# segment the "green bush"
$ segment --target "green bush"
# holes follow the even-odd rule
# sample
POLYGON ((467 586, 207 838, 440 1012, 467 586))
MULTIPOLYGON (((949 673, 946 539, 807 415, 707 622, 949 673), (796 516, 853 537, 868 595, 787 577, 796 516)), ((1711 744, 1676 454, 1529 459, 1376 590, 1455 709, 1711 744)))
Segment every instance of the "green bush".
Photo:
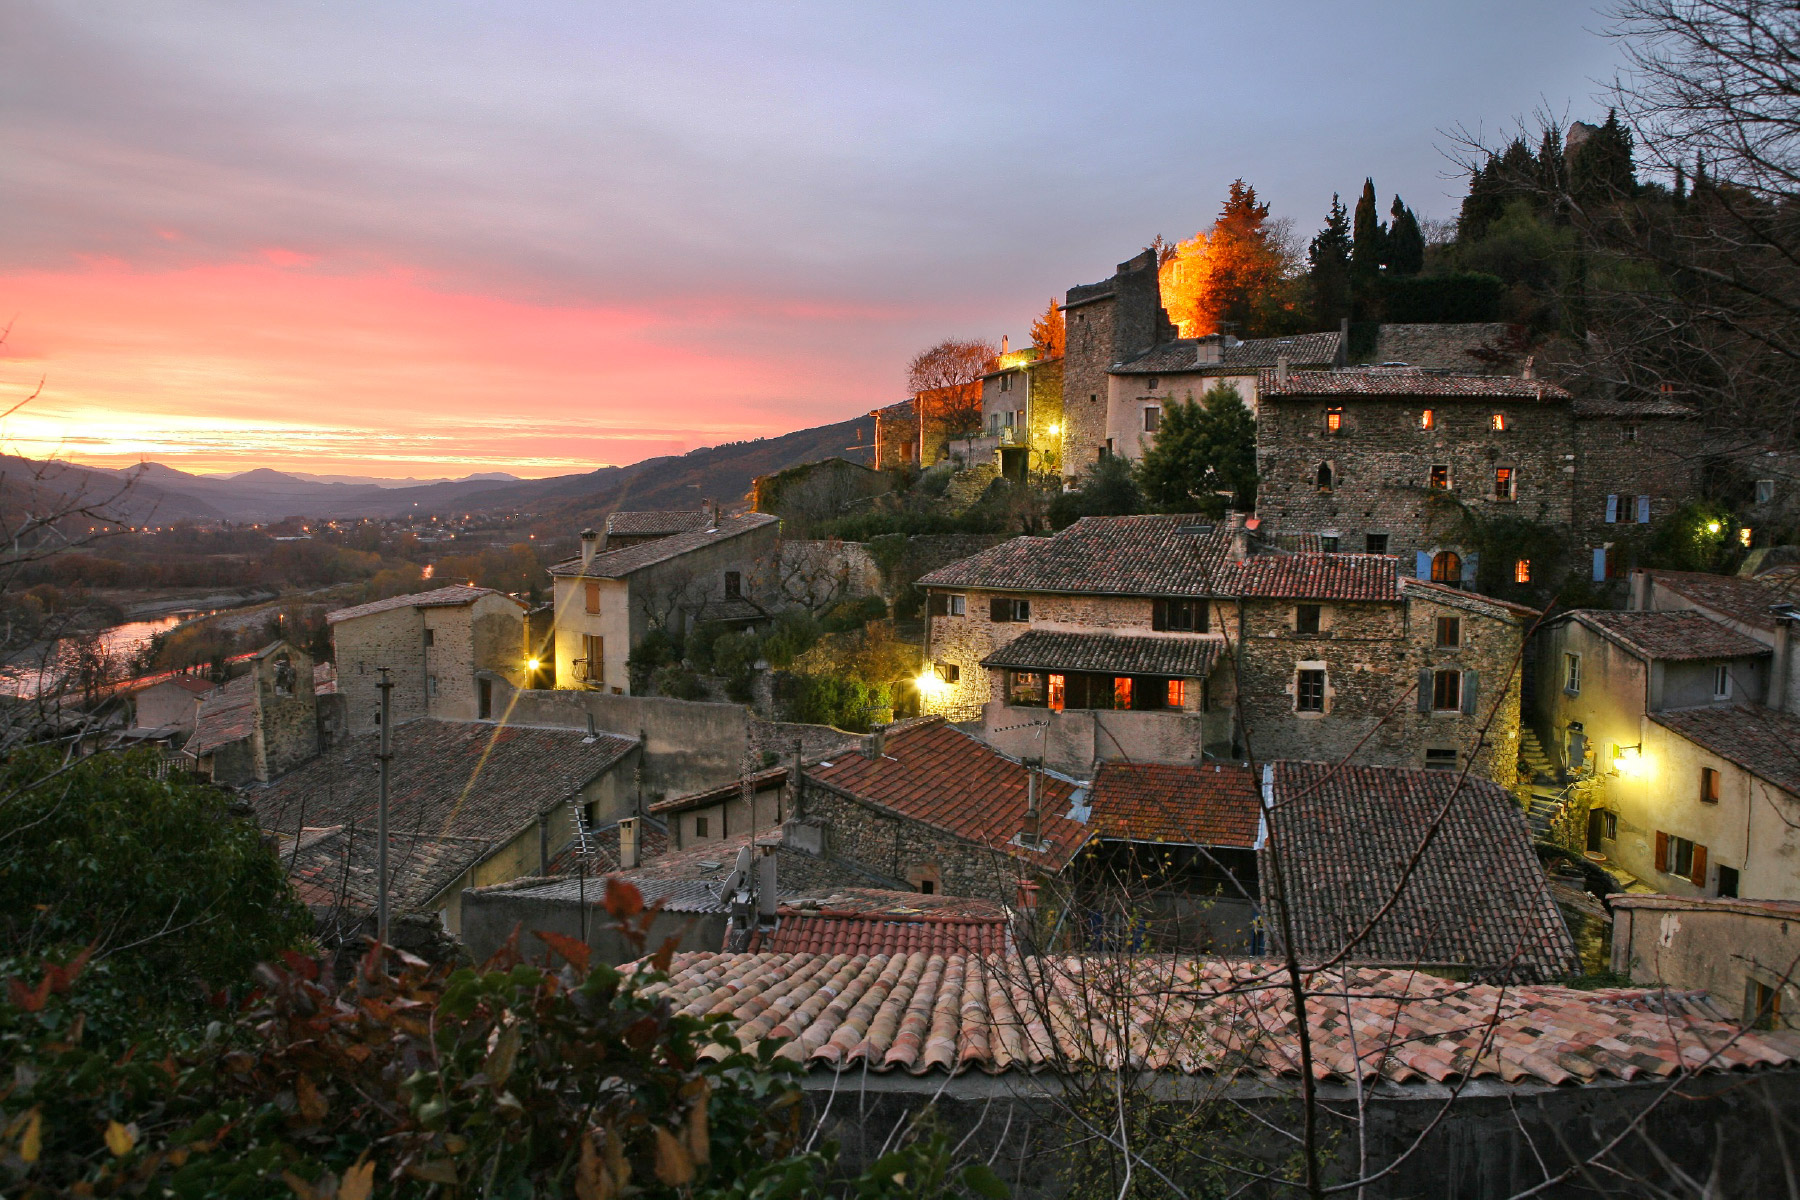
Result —
POLYGON ((632 650, 627 662, 627 666, 633 692, 638 692, 648 687, 656 671, 662 667, 680 662, 682 657, 682 644, 669 632, 662 629, 651 629, 632 650))
POLYGON ((723 634, 714 641, 712 650, 714 673, 723 679, 726 693, 732 700, 742 703, 750 701, 753 695, 752 688, 756 672, 756 664, 762 656, 760 639, 749 630, 723 634))
POLYGON ((710 622, 697 626, 687 637, 684 648, 686 662, 700 673, 709 674, 715 672, 714 647, 720 638, 732 633, 732 627, 722 622, 710 622))
POLYGON ((789 719, 800 723, 831 725, 843 729, 861 732, 868 730, 879 715, 893 706, 890 691, 886 685, 871 684, 845 674, 782 675, 781 699, 787 702, 789 719))
POLYGON ((775 668, 784 669, 818 642, 822 631, 819 621, 804 610, 794 609, 779 614, 770 630, 761 641, 762 656, 775 668))
POLYGON ((869 621, 884 619, 888 616, 887 603, 879 596, 871 595, 858 598, 841 601, 826 612, 821 621, 822 631, 827 634, 851 632, 863 628, 869 621))
POLYGON ((1110 455, 1089 465, 1084 471, 1076 488, 1060 493, 1050 502, 1048 514, 1052 528, 1061 529, 1086 516, 1126 515, 1144 512, 1147 507, 1128 461, 1118 456, 1110 455))
POLYGON ((692 701, 705 700, 707 695, 706 690, 695 672, 680 664, 668 664, 657 669, 652 677, 652 687, 656 693, 668 697, 692 701))

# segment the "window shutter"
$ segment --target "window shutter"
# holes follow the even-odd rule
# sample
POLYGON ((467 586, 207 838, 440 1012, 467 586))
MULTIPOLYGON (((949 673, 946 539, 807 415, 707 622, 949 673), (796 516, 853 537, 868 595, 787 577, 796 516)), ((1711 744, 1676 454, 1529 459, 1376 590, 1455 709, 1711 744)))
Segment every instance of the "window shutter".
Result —
POLYGON ((1156 631, 1166 631, 1168 627, 1168 600, 1158 599, 1153 602, 1152 628, 1156 631))
POLYGON ((1607 577, 1607 550, 1603 547, 1596 547, 1592 553, 1592 579, 1596 582, 1604 582, 1607 577))
POLYGON ((1462 682, 1462 712, 1467 715, 1475 715, 1477 711, 1478 671, 1472 669, 1464 672, 1462 682))
POLYGON ((1461 568, 1461 579, 1464 584, 1473 587, 1476 581, 1480 557, 1479 551, 1471 552, 1463 558, 1461 568))
POLYGON ((945 593, 933 592, 929 596, 929 611, 932 616, 945 616, 948 612, 948 601, 945 593))
POLYGON ((1650 497, 1646 495, 1639 495, 1636 499, 1636 522, 1646 524, 1650 522, 1650 497))
POLYGON ((1422 713, 1427 713, 1431 711, 1433 696, 1433 674, 1428 668, 1419 672, 1417 696, 1417 710, 1422 713))
POLYGON ((1004 622, 1010 620, 1010 601, 993 597, 990 601, 990 620, 994 622, 1004 622))
POLYGON ((1696 844, 1693 848, 1692 857, 1692 871, 1689 880, 1695 887, 1704 887, 1707 880, 1707 848, 1703 845, 1696 844))
POLYGON ((1667 872, 1669 859, 1669 836, 1666 832, 1658 831, 1655 836, 1655 868, 1660 872, 1667 872))
POLYGON ((1615 494, 1608 494, 1606 502, 1606 510, 1605 519, 1606 523, 1617 523, 1619 514, 1619 496, 1615 494))
POLYGON ((1429 552, 1421 550, 1416 553, 1415 564, 1415 577, 1422 580, 1429 580, 1431 576, 1431 556, 1429 552))

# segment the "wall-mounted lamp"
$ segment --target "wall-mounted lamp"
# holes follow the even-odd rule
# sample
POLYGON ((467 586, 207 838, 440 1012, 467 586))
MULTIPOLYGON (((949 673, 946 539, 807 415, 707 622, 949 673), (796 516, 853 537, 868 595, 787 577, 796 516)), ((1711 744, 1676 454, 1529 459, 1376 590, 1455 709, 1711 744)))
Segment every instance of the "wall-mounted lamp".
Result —
POLYGON ((1628 776, 1635 776, 1643 774, 1647 768, 1647 763, 1642 754, 1641 743, 1627 746, 1618 744, 1614 749, 1614 770, 1620 774, 1628 776))

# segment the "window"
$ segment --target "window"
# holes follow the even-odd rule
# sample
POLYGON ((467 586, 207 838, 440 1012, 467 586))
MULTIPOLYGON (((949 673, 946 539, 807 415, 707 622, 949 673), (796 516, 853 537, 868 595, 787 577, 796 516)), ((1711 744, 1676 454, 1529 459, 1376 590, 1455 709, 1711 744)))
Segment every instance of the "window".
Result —
POLYGON ((1717 872, 1716 894, 1721 897, 1734 898, 1739 895, 1739 871, 1735 868, 1720 866, 1717 872))
POLYGON ((934 665, 936 673, 941 682, 948 684, 957 684, 960 679, 960 668, 957 664, 945 662, 939 662, 934 665))
POLYGON ((1335 553, 1339 551, 1340 545, 1340 539, 1338 535, 1320 535, 1321 551, 1328 553, 1335 553))
POLYGON ((1458 751, 1453 748, 1428 748, 1425 752, 1425 770, 1454 771, 1458 769, 1458 751))
POLYGON ((1434 671, 1432 682, 1432 711, 1437 712, 1453 712, 1460 711, 1462 707, 1462 674, 1460 670, 1447 669, 1434 671))
POLYGON ((1431 561, 1430 577, 1432 582, 1455 584, 1460 584, 1462 575, 1462 558, 1453 551, 1444 550, 1434 555, 1431 561))
POLYGON ((1513 576, 1515 583, 1523 584, 1531 582, 1531 561, 1523 558, 1515 561, 1513 576))
POLYGON ((1365 535, 1365 552, 1371 554, 1387 554, 1389 545, 1389 535, 1384 533, 1371 533, 1365 535))
POLYGON ((928 879, 922 879, 918 885, 919 894, 930 895, 935 893, 935 881, 928 879))
POLYGON ((1000 415, 1004 427, 1010 429, 1015 428, 1017 413, 1013 410, 1007 410, 1000 415))
POLYGON ((1435 417, 1434 410, 1430 409, 1426 409, 1421 411, 1419 419, 1419 428, 1422 430, 1432 430, 1435 426, 1435 417))
POLYGON ((1006 392, 1011 390, 1012 377, 1009 375, 1002 375, 1000 379, 1000 391, 1006 392))
POLYGON ((1638 438, 1638 427, 1634 425, 1627 425, 1622 431, 1624 441, 1635 442, 1638 438))
POLYGON ((1774 500, 1775 492, 1775 480, 1756 480, 1755 485, 1755 503, 1760 504, 1768 504, 1774 500))
POLYGON ((1344 412, 1341 407, 1331 407, 1326 410, 1325 421, 1327 431, 1335 433, 1341 431, 1343 427, 1344 412))
POLYGON ((1667 874, 1684 878, 1696 886, 1704 886, 1707 876, 1707 847, 1659 830, 1656 834, 1656 870, 1667 874))
POLYGON ((424 629, 424 645, 431 648, 435 643, 435 630, 429 626, 424 629))
POLYGON ((600 612, 600 586, 598 581, 585 581, 585 611, 590 614, 596 614, 600 612))
POLYGON ((1159 631, 1196 632, 1205 633, 1208 628, 1208 615, 1206 602, 1201 599, 1157 599, 1153 602, 1152 629, 1159 631))
POLYGON ((903 463, 909 463, 913 461, 915 447, 909 442, 900 444, 900 458, 903 463))
POLYGON ((1329 492, 1333 490, 1335 478, 1335 473, 1331 464, 1327 462, 1319 465, 1316 474, 1316 481, 1317 489, 1321 492, 1329 492))
POLYGON ((1030 602, 1026 599, 1004 598, 995 598, 990 601, 990 620, 1000 623, 1019 623, 1028 622, 1030 618, 1030 602))
POLYGON ((1179 709, 1185 707, 1186 695, 1185 680, 1177 679, 1172 679, 1167 682, 1166 693, 1166 706, 1172 709, 1179 709))
POLYGON ((1048 706, 1054 710, 1128 710, 1150 711, 1179 706, 1186 693, 1183 681, 1159 677, 1133 677, 1081 672, 1050 673, 1047 680, 1048 706))
MULTIPOLYGON (((478 680, 478 720, 487 720, 491 718, 492 712, 492 681, 486 678, 478 680)), ((536 686, 536 682, 532 681, 528 686, 536 686)))
POLYGON ((1316 634, 1320 632, 1322 606, 1317 604, 1299 604, 1295 610, 1295 631, 1300 634, 1316 634))
POLYGON ((1720 664, 1715 667, 1713 689, 1713 700, 1728 700, 1732 694, 1732 680, 1729 664, 1720 664))
POLYGON ((1516 497, 1516 469, 1509 467, 1496 467, 1494 478, 1494 499, 1498 501, 1513 501, 1516 497))
POLYGON ((1297 671, 1295 709, 1299 712, 1323 713, 1326 687, 1326 671, 1322 669, 1301 669, 1297 671))
POLYGON ((1773 1030, 1785 1027, 1782 1017, 1782 994, 1779 986, 1766 984, 1751 978, 1747 983, 1745 1024, 1754 1029, 1763 1030, 1773 1030))
POLYGON ((1439 616, 1436 620, 1436 646, 1441 647, 1458 647, 1462 645, 1460 622, 1460 618, 1453 616, 1439 616))
POLYGON ((726 599, 737 599, 741 597, 741 573, 737 571, 726 571, 724 575, 724 595, 726 599))
POLYGON ((1713 804, 1719 803, 1720 799, 1721 776, 1718 770, 1711 768, 1702 768, 1700 775, 1700 791, 1699 798, 1702 803, 1713 804))
POLYGON ((1505 431, 1508 427, 1508 422, 1504 413, 1493 413, 1490 418, 1490 428, 1494 431, 1505 431))
POLYGON ((1429 487, 1435 490, 1448 490, 1451 486, 1451 480, 1450 469, 1448 465, 1439 464, 1430 467, 1429 478, 1429 487))
POLYGON ((1007 693, 1008 703, 1015 706, 1042 707, 1047 703, 1047 677, 1043 672, 1021 671, 1008 671, 1007 676, 1007 693))
POLYGON ((1579 695, 1581 688, 1581 656, 1573 653, 1564 653, 1564 691, 1570 695, 1579 695))
POLYGON ((1143 427, 1146 432, 1155 432, 1159 429, 1162 410, 1160 405, 1149 405, 1143 409, 1143 427))
POLYGON ((1592 554, 1592 579, 1596 582, 1602 582, 1612 577, 1612 565, 1609 554, 1609 546, 1593 547, 1592 554))
POLYGON ((584 673, 578 677, 590 682, 603 682, 605 677, 604 670, 604 638, 600 635, 583 635, 584 673))
POLYGON ((378 705, 373 712, 372 723, 378 726, 381 724, 381 711, 378 705))
POLYGON ((438 678, 434 675, 428 675, 427 680, 427 691, 429 696, 435 697, 438 693, 438 678))
POLYGON ((1147 390, 1152 392, 1158 389, 1159 383, 1159 377, 1152 376, 1147 378, 1147 390))
POLYGON ((1113 681, 1113 708, 1120 710, 1128 710, 1132 708, 1133 686, 1133 680, 1129 677, 1115 677, 1113 681))
POLYGON ((694 819, 694 835, 698 838, 704 838, 709 836, 709 818, 704 816, 696 816, 694 819))

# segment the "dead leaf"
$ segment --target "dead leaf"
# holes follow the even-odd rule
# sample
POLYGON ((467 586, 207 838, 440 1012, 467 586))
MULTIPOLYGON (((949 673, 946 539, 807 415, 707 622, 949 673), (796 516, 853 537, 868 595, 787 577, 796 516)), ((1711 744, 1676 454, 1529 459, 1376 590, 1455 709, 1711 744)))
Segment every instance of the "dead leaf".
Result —
POLYGON ((522 1039, 521 1027, 517 1024, 508 1026, 499 1033, 494 1047, 485 1060, 483 1070, 495 1088, 503 1087, 512 1072, 522 1039))
POLYGON ((348 1169, 336 1191, 336 1200, 368 1200, 372 1193, 375 1164, 371 1159, 359 1162, 348 1169))
POLYGON ((130 1152, 135 1145, 136 1139, 135 1131, 125 1125, 114 1120, 109 1122, 104 1135, 107 1147, 115 1157, 122 1157, 130 1152))
POLYGON ((636 916, 644 910, 644 903, 641 892, 632 884, 614 877, 609 877, 606 882, 605 907, 610 916, 621 920, 636 916))
POLYGON ((594 1140, 591 1132, 583 1134, 579 1164, 575 1184, 576 1200, 611 1200, 615 1193, 614 1179, 594 1147, 594 1140))
POLYGON ((27 1163, 35 1163, 41 1154, 42 1138, 42 1129, 41 1110, 34 1107, 26 1117, 19 1147, 20 1157, 27 1163))
POLYGON ((407 1164, 406 1173, 417 1179, 430 1182, 454 1185, 459 1181, 455 1165, 448 1160, 436 1160, 431 1162, 407 1164))
POLYGON ((700 1085, 700 1093, 690 1114, 684 1130, 686 1145, 696 1165, 707 1165, 710 1161, 710 1141, 708 1121, 708 1107, 710 1096, 710 1089, 705 1077, 700 1077, 697 1081, 700 1085))
POLYGON ((616 1131, 606 1130, 603 1152, 607 1168, 613 1179, 617 1189, 622 1190, 629 1181, 631 1170, 630 1162, 624 1157, 622 1137, 616 1131))
POLYGON ((678 1187, 691 1183, 695 1175, 694 1162, 686 1147, 668 1129, 657 1125, 654 1129, 655 1143, 655 1173, 658 1180, 667 1186, 678 1187))
POLYGON ((296 1095, 299 1112, 310 1124, 319 1124, 328 1112, 328 1103, 308 1075, 301 1074, 296 1081, 296 1095))

